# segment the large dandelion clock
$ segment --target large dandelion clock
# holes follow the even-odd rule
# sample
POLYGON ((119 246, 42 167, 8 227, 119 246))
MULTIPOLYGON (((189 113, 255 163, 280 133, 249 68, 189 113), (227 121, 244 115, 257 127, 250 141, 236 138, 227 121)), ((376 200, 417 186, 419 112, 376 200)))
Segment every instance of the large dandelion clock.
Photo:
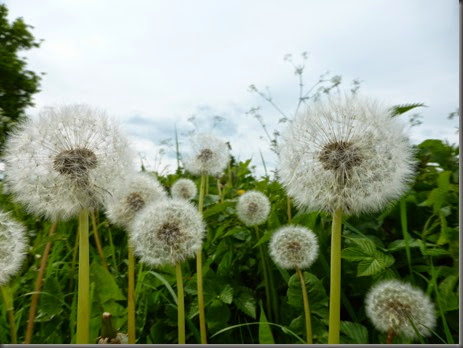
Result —
POLYGON ((195 175, 202 175, 202 174, 214 176, 218 176, 222 174, 230 160, 230 155, 228 146, 224 141, 211 134, 203 133, 195 136, 191 141, 191 152, 186 157, 184 163, 185 169, 195 175))
POLYGON ((131 225, 129 235, 136 255, 140 257, 141 261, 155 267, 169 264, 174 265, 182 262, 186 259, 194 256, 201 247, 205 231, 205 226, 201 215, 193 205, 184 200, 168 199, 154 202, 146 207, 136 215, 131 225))
POLYGON ((26 243, 25 230, 23 226, 11 218, 10 214, 0 211, 0 286, 6 284, 9 280, 20 268, 25 257, 27 243, 26 243))
POLYGON ((304 113, 297 115, 283 135, 279 153, 280 164, 279 169, 279 176, 289 195, 294 198, 298 204, 311 210, 322 210, 332 213, 340 208, 348 215, 380 210, 387 203, 400 197, 406 188, 413 174, 413 156, 409 142, 403 131, 403 126, 397 119, 392 117, 388 109, 371 100, 355 96, 333 96, 323 101, 314 102, 304 113))
POLYGON ((154 201, 167 198, 167 194, 162 186, 155 177, 146 173, 140 172, 129 176, 125 181, 119 183, 116 188, 114 188, 113 194, 109 197, 106 204, 106 214, 111 222, 118 224, 124 227, 128 227, 136 213, 145 207, 145 206, 154 201))
POLYGON ((84 105, 69 105, 55 108, 47 108, 42 111, 38 120, 28 120, 15 132, 8 139, 5 152, 6 168, 6 176, 10 192, 14 194, 16 200, 25 205, 30 212, 47 217, 52 220, 66 219, 76 215, 83 208, 97 208, 112 190, 112 183, 125 176, 128 168, 132 168, 132 153, 127 140, 117 125, 100 112, 84 105))
POLYGON ((381 331, 388 332, 391 330, 395 333, 402 334, 411 338, 416 338, 416 329, 421 336, 429 336, 436 323, 434 306, 427 295, 420 289, 409 284, 398 280, 384 280, 373 287, 368 294, 365 301, 366 305, 366 313, 376 328, 381 331))

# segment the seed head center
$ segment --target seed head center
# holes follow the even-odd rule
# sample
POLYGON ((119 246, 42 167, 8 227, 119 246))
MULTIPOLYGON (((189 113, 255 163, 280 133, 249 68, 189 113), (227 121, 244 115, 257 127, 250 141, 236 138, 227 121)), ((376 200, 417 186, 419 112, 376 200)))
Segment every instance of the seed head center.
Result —
POLYGON ((139 211, 140 210, 145 206, 145 202, 144 200, 139 193, 135 192, 128 195, 126 201, 130 208, 135 212, 139 211))
POLYGON ((248 212, 252 214, 256 213, 258 210, 258 206, 255 202, 251 202, 250 204, 249 202, 248 208, 248 212))
POLYGON ((345 172, 360 164, 363 160, 358 150, 351 142, 345 141, 338 141, 327 144, 323 148, 319 156, 319 159, 324 169, 328 170, 345 172))
POLYGON ((178 224, 170 222, 167 222, 163 224, 159 230, 159 237, 166 242, 166 244, 172 247, 175 247, 176 243, 179 238, 181 234, 178 224))
POLYGON ((291 253, 295 253, 300 251, 301 247, 300 243, 298 242, 292 241, 288 243, 287 248, 291 253))
POLYGON ((86 148, 77 148, 75 149, 67 150, 63 151, 57 155, 54 159, 53 163, 53 167, 58 173, 69 176, 74 179, 85 178, 89 170, 96 168, 98 161, 96 156, 93 151, 86 148))
POLYGON ((199 157, 197 158, 203 162, 205 162, 211 159, 213 155, 213 154, 212 150, 208 149, 203 149, 197 157, 199 157))

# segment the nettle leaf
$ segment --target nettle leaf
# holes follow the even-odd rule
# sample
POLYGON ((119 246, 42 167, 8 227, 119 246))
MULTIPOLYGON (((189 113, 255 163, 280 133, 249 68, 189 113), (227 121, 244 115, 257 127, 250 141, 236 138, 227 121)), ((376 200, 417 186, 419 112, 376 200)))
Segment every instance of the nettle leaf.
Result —
POLYGON ((358 248, 352 247, 348 248, 345 248, 342 252, 341 257, 349 261, 361 261, 369 257, 369 255, 365 253, 365 252, 358 248))
POLYGON ((250 288, 244 287, 240 287, 236 289, 238 294, 233 298, 233 302, 237 307, 240 311, 256 320, 256 300, 250 288))
POLYGON ((51 278, 47 278, 42 292, 41 293, 39 298, 40 300, 37 321, 48 321, 59 315, 63 312, 64 296, 61 290, 60 285, 57 279, 53 277, 49 277, 51 278))
POLYGON ((458 292, 453 290, 457 284, 458 280, 458 275, 450 275, 443 280, 439 285, 440 304, 443 311, 445 312, 459 309, 459 303, 458 292))
POLYGON ((110 300, 125 300, 126 298, 118 286, 114 277, 109 271, 99 264, 94 261, 91 266, 91 281, 95 282, 95 286, 96 292, 102 304, 110 300))
MULTIPOLYGON (((328 304, 328 298, 322 281, 318 279, 315 275, 307 272, 303 272, 311 308, 311 313, 319 316, 324 317, 328 304)), ((288 304, 296 308, 303 308, 302 290, 299 278, 297 274, 293 274, 288 281, 288 289, 287 294, 288 300, 288 304)))
POLYGON ((269 324, 268 323, 265 313, 261 305, 259 325, 259 344, 273 344, 275 343, 271 329, 269 324))
POLYGON ((357 268, 357 276, 368 276, 376 274, 384 270, 392 265, 395 261, 394 257, 385 254, 379 251, 376 251, 373 257, 369 257, 368 259, 360 261, 357 268))
POLYGON ((366 327, 360 324, 347 321, 341 321, 340 325, 340 329, 342 334, 346 335, 349 341, 344 343, 361 344, 368 344, 368 331, 366 327))
POLYGON ((375 243, 371 240, 367 238, 359 237, 350 237, 349 239, 356 244, 357 247, 366 254, 370 256, 374 255, 376 251, 376 247, 375 243))
POLYGON ((226 284, 224 288, 219 295, 219 299, 223 302, 227 304, 231 304, 233 299, 233 294, 234 290, 231 286, 230 284, 226 284))

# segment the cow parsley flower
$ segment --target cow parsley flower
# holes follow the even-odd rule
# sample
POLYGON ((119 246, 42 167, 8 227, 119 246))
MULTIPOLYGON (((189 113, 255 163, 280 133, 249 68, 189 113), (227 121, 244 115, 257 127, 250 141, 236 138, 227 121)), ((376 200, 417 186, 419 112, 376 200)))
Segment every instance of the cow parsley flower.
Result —
POLYGON ((396 280, 384 280, 374 286, 370 291, 366 297, 366 313, 376 328, 381 331, 387 332, 391 330, 396 333, 412 338, 416 337, 414 326, 421 336, 426 336, 430 335, 430 330, 434 328, 436 322, 434 306, 427 295, 420 289, 407 283, 396 280))
POLYGON ((83 208, 94 208, 100 205, 105 197, 111 193, 111 183, 125 176, 128 168, 132 167, 132 156, 128 142, 117 126, 102 113, 84 105, 70 105, 54 108, 47 108, 42 111, 38 120, 28 120, 14 133, 9 138, 5 150, 6 174, 10 191, 14 194, 17 201, 25 205, 29 211, 53 220, 69 218, 76 215, 83 208))
POLYGON ((310 230, 301 226, 290 225, 280 228, 273 235, 269 247, 270 254, 273 260, 279 267, 287 269, 302 269, 310 267, 317 258, 319 247, 316 235, 310 230))
POLYGON ((332 213, 338 209, 348 214, 357 214, 381 209, 385 204, 399 197, 404 191, 413 174, 413 163, 411 147, 399 121, 391 116, 389 110, 370 100, 355 96, 339 96, 316 102, 310 106, 306 112, 297 116, 284 134, 279 153, 280 163, 279 176, 288 193, 300 206, 304 206, 312 210, 324 210, 332 213))
POLYGON ((154 266, 159 266, 168 264, 173 265, 180 263, 186 259, 193 256, 201 247, 205 230, 205 226, 201 215, 193 205, 184 200, 168 199, 154 202, 147 206, 135 216, 130 229, 130 237, 136 255, 140 257, 141 261, 154 266))
POLYGON ((0 286, 6 284, 9 280, 20 268, 25 257, 27 244, 25 234, 25 228, 20 224, 11 218, 10 214, 0 211, 0 286))
POLYGON ((119 184, 107 201, 106 208, 106 213, 109 220, 124 227, 128 227, 132 220, 135 214, 151 202, 161 199, 166 199, 167 195, 164 189, 155 177, 146 173, 142 172, 129 176, 129 178, 119 184))
POLYGON ((197 189, 196 185, 192 180, 184 178, 180 178, 182 179, 179 179, 172 185, 171 190, 171 196, 174 198, 188 200, 192 200, 197 194, 197 189))
POLYGON ((271 208, 269 198, 262 193, 257 191, 252 190, 246 192, 239 198, 236 209, 238 217, 245 225, 250 226, 254 226, 259 225, 266 221, 268 217, 271 208))
POLYGON ((221 175, 230 160, 230 155, 228 146, 224 141, 210 134, 199 134, 191 140, 191 153, 186 158, 184 162, 185 165, 185 169, 195 175, 199 175, 203 174, 215 176, 221 175))

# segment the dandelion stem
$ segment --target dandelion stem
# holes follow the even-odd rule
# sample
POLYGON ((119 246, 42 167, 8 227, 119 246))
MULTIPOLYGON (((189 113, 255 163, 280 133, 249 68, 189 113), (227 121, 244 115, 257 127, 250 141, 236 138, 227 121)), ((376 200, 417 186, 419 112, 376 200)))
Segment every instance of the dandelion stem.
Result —
POLYGON ((408 266, 412 281, 414 284, 414 276, 411 261, 411 257, 409 241, 409 237, 407 225, 407 221, 406 202, 404 196, 400 201, 400 211, 401 225, 405 243, 405 247, 408 266))
POLYGON ((395 333, 393 329, 389 329, 388 334, 387 332, 387 337, 386 344, 391 344, 393 343, 393 339, 395 335, 395 333))
MULTIPOLYGON (((270 320, 272 315, 271 308, 270 283, 269 285, 268 271, 266 263, 265 256, 262 244, 259 244, 259 249, 262 266, 262 267, 264 278, 265 287, 266 299, 267 312, 270 320)), ((257 242, 260 240, 260 236, 258 228, 258 226, 255 226, 255 227, 257 242)))
POLYGON ((75 266, 76 264, 77 255, 79 247, 79 233, 76 234, 75 242, 72 259, 71 264, 70 276, 69 291, 73 291, 74 279, 75 266))
POLYGON ((312 344, 312 336, 311 321, 309 303, 306 286, 305 287, 305 282, 303 274, 299 268, 296 268, 296 271, 299 277, 301 283, 301 287, 303 299, 305 316, 306 332, 306 339, 308 344, 312 344))
POLYGON ((209 191, 209 175, 206 176, 205 189, 205 195, 208 195, 209 191))
POLYGON ((108 267, 106 259, 101 245, 99 236, 97 223, 96 219, 96 215, 94 210, 92 210, 91 213, 92 225, 94 236, 95 242, 102 264, 105 269, 108 269, 108 267))
POLYGON ((2 286, 0 286, 0 288, 5 305, 10 326, 10 334, 11 344, 17 344, 17 338, 16 331, 15 318, 14 311, 13 298, 10 286, 6 284, 2 286))
MULTIPOLYGON (((34 292, 31 299, 31 305, 29 311, 29 316, 28 321, 24 343, 30 345, 32 337, 35 318, 40 291, 47 262, 48 256, 50 252, 51 248, 51 240, 48 240, 42 258, 40 266, 38 275, 35 283, 34 292)), ((57 222, 53 222, 49 232, 49 238, 51 238, 54 234, 57 226, 57 222)))
POLYGON ((292 222, 291 205, 291 200, 289 196, 287 196, 287 211, 288 219, 288 223, 291 223, 292 222))
POLYGON ((77 315, 77 323, 76 344, 89 344, 89 317, 90 313, 89 292, 89 238, 88 234, 89 229, 88 218, 88 211, 85 207, 79 214, 79 259, 78 282, 78 292, 77 315))
POLYGON ((217 186, 218 194, 220 198, 220 202, 223 204, 224 203, 224 199, 223 190, 221 188, 221 183, 219 178, 217 178, 217 186))
MULTIPOLYGON (((203 287, 202 266, 202 249, 199 249, 196 254, 196 261, 197 283, 198 302, 199 316, 200 328, 201 344, 206 344, 207 342, 206 325, 204 303, 203 287)), ((198 205, 198 209, 201 215, 203 211, 204 189, 205 183, 205 179, 206 175, 203 173, 201 176, 199 198, 198 205)))
POLYGON ((177 288, 178 310, 178 344, 185 344, 185 320, 184 297, 183 282, 182 275, 181 264, 177 262, 176 267, 177 288))
POLYGON ((340 326, 340 305, 341 283, 341 242, 342 220, 342 209, 339 207, 333 215, 331 242, 331 254, 330 277, 330 294, 329 317, 329 327, 328 344, 339 344, 340 326))
POLYGON ((129 239, 128 246, 128 344, 135 344, 136 336, 135 308, 135 259, 133 247, 129 239))

